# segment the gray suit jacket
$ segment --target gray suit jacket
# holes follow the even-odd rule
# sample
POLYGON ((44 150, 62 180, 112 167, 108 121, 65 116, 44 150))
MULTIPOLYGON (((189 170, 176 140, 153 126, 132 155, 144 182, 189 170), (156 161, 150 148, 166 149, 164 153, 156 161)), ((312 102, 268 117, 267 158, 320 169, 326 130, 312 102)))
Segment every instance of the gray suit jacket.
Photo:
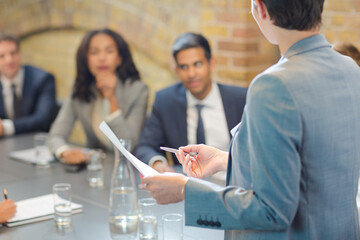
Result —
POLYGON ((185 188, 186 225, 204 226, 204 220, 208 221, 208 227, 226 229, 226 239, 307 240, 336 240, 340 239, 355 240, 360 239, 359 223, 356 199, 360 162, 360 69, 354 62, 334 51, 321 34, 296 42, 285 54, 277 64, 258 76, 249 87, 246 106, 240 127, 233 138, 228 166, 228 185, 225 189, 200 180, 190 179, 185 188))
MULTIPOLYGON (((147 86, 142 81, 125 81, 125 83, 118 81, 116 88, 116 94, 118 105, 122 112, 122 114, 108 123, 110 127, 119 138, 130 139, 132 142, 132 146, 135 146, 138 140, 139 134, 144 122, 147 108, 148 92, 147 86)), ((67 144, 68 137, 69 137, 74 126, 75 120, 79 120, 83 128, 86 135, 86 147, 95 148, 103 147, 92 129, 92 113, 94 105, 94 99, 89 103, 73 99, 70 95, 64 103, 49 133, 48 145, 53 154, 60 147, 67 144)))

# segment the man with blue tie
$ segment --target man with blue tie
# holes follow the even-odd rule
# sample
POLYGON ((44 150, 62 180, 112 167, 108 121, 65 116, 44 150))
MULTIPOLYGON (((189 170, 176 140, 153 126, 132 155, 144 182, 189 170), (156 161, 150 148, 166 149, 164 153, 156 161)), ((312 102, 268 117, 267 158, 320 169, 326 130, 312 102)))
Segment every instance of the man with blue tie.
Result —
POLYGON ((232 131, 233 137, 229 153, 204 145, 194 145, 183 147, 177 155, 189 177, 178 174, 167 174, 144 178, 143 182, 152 195, 159 203, 166 204, 185 200, 186 225, 204 227, 214 229, 225 229, 225 239, 270 240, 356 240, 360 239, 359 220, 356 199, 360 166, 360 70, 355 62, 333 50, 328 42, 319 32, 324 0, 294 0, 290 1, 268 0, 252 0, 252 14, 265 37, 272 43, 278 45, 282 56, 279 62, 257 76, 252 82, 248 91, 246 105, 241 123, 232 131), (227 169, 227 187, 222 187, 196 178, 202 178, 217 171, 227 169), (183 152, 197 152, 197 164, 193 164, 192 160, 183 152))
POLYGON ((31 66, 21 66, 21 57, 18 39, 11 36, 0 33, 0 136, 7 136, 34 131, 48 131, 56 110, 55 91, 55 83, 53 75, 31 66))
MULTIPOLYGON (((160 172, 173 171, 172 167, 168 163, 166 158, 164 152, 160 150, 160 146, 164 146, 174 148, 190 144, 205 143, 223 150, 228 149, 230 138, 230 131, 241 119, 246 97, 246 93, 247 89, 238 87, 215 83, 211 78, 211 74, 215 66, 215 62, 211 55, 211 50, 207 40, 203 35, 192 33, 184 33, 177 38, 172 47, 173 56, 176 63, 176 73, 182 82, 173 85, 158 92, 155 99, 151 115, 147 120, 141 134, 138 146, 135 152, 137 157, 160 172)), ((177 158, 173 158, 176 164, 178 164, 177 158)))

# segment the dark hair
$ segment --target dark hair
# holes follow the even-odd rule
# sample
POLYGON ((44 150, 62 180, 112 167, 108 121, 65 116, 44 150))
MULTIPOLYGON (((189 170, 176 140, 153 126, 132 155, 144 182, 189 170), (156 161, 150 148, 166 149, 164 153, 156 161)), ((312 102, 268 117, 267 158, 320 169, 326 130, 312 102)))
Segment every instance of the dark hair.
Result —
POLYGON ((8 35, 0 32, 0 42, 5 41, 7 41, 14 42, 16 45, 18 51, 20 48, 20 43, 19 39, 11 35, 8 35))
POLYGON ((184 33, 178 37, 175 41, 172 47, 172 53, 175 60, 177 62, 176 58, 178 53, 183 50, 191 48, 201 47, 204 51, 205 56, 209 61, 211 57, 211 51, 209 43, 205 37, 200 34, 190 33, 184 33))
POLYGON ((96 82, 95 78, 91 73, 89 69, 88 64, 87 58, 89 47, 90 42, 93 37, 98 34, 105 34, 111 37, 115 41, 118 53, 122 60, 121 64, 116 70, 116 72, 121 81, 135 81, 140 79, 139 73, 134 63, 128 46, 124 39, 117 33, 109 29, 101 29, 87 32, 82 41, 77 51, 76 60, 77 73, 74 85, 72 96, 73 98, 77 98, 88 103, 91 99, 95 98, 95 94, 92 90, 92 85, 96 82))
POLYGON ((321 16, 323 9, 324 0, 259 0, 264 3, 266 7, 271 18, 276 26, 287 29, 300 30, 308 30, 312 29, 321 25, 321 16))
POLYGON ((360 67, 360 52, 353 44, 346 42, 342 42, 344 43, 337 43, 333 45, 333 49, 342 54, 351 57, 360 67))

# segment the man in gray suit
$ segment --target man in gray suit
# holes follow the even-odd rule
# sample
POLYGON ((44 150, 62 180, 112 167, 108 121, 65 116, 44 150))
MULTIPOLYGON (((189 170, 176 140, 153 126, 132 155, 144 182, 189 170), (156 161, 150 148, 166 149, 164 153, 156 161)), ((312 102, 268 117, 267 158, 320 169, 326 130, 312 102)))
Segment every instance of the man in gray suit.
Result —
POLYGON ((353 240, 360 239, 359 222, 356 201, 360 163, 360 69, 354 62, 334 51, 326 40, 319 32, 323 0, 294 0, 290 1, 268 0, 252 0, 252 13, 263 34, 271 43, 279 45, 282 56, 279 62, 256 77, 252 82, 248 91, 246 105, 241 123, 233 131, 233 138, 229 154, 204 145, 195 145, 183 147, 177 156, 189 178, 179 174, 168 174, 144 178, 143 180, 151 194, 158 202, 163 204, 185 200, 186 225, 205 227, 213 229, 225 229, 225 239, 260 239, 273 240, 284 239, 353 240), (205 177, 217 171, 227 169, 227 187, 225 188, 192 177, 205 177), (188 154, 185 158, 184 152, 198 152, 197 161, 192 160, 188 154))

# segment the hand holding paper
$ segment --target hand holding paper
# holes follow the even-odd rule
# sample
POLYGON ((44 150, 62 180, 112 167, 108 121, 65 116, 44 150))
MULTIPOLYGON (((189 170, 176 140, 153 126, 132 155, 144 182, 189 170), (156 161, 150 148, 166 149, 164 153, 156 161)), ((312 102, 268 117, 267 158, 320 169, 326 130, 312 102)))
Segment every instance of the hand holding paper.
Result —
POLYGON ((155 170, 149 166, 138 159, 123 147, 119 140, 107 124, 104 121, 100 124, 99 128, 109 139, 114 145, 133 165, 144 177, 156 175, 160 174, 155 170))

